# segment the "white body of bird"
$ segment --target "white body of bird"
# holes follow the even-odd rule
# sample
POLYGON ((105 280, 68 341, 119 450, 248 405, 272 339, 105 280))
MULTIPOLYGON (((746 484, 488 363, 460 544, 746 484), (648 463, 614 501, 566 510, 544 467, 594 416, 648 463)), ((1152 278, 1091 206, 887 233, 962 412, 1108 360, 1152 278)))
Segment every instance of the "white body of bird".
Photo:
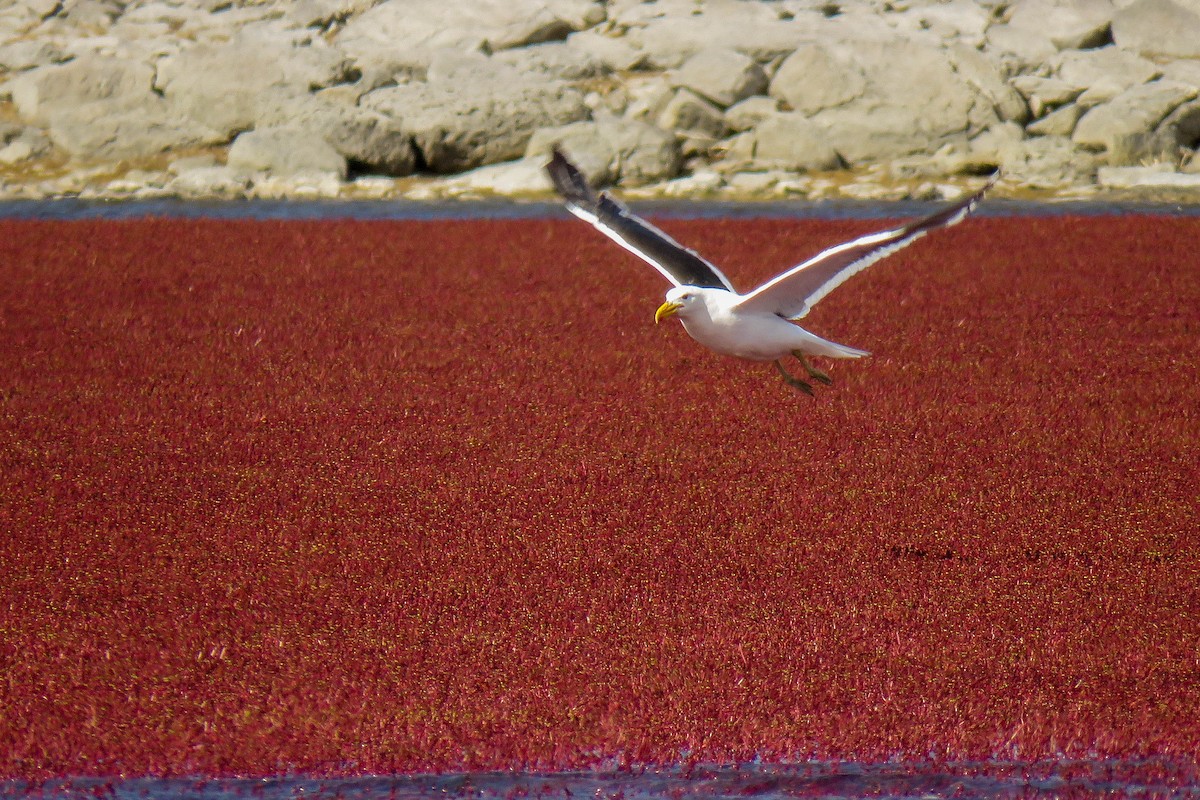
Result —
POLYGON ((815 335, 796 324, 774 313, 738 310, 738 304, 745 299, 742 295, 723 290, 683 286, 673 288, 667 293, 666 301, 656 315, 656 322, 671 316, 677 316, 687 333, 699 343, 718 353, 755 361, 774 361, 799 352, 810 355, 838 358, 857 358, 870 354, 865 351, 829 341, 815 335))

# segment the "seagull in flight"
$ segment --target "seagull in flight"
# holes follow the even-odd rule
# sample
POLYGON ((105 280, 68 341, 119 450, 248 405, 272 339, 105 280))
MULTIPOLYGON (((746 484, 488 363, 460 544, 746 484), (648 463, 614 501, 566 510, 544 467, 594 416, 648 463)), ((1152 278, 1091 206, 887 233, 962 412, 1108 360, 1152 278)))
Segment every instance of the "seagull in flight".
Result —
POLYGON ((568 210, 658 270, 673 285, 654 315, 656 324, 676 316, 691 337, 715 352, 754 361, 773 362, 787 384, 812 396, 812 384, 789 373, 782 360, 790 355, 800 363, 809 378, 827 385, 833 380, 811 364, 808 357, 859 358, 870 353, 816 336, 794 322, 805 317, 814 305, 847 279, 931 231, 958 223, 973 211, 996 178, 974 194, 926 218, 887 231, 866 235, 830 248, 784 272, 746 294, 739 294, 719 268, 638 216, 607 193, 594 191, 578 168, 556 146, 546 168, 553 185, 564 200, 568 210))

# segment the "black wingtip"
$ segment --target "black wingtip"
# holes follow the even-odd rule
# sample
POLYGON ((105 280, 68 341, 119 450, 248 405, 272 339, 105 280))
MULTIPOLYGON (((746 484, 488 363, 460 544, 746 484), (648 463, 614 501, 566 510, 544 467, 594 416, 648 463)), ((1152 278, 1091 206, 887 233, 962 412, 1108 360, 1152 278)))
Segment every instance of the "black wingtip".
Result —
POLYGON ((587 208, 595 205, 597 198, 583 174, 566 156, 558 146, 554 145, 551 151, 551 159, 545 166, 552 183, 559 194, 568 202, 587 208))

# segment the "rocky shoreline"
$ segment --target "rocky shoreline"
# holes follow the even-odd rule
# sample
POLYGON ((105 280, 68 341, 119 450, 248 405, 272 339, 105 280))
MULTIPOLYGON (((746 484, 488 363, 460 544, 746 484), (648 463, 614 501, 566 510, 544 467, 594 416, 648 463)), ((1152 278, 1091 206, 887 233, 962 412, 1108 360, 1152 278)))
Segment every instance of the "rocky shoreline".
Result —
POLYGON ((477 0, 459 4, 430 0, 24 0, 0 11, 0 199, 456 198, 541 196, 550 190, 541 168, 552 145, 562 144, 595 180, 635 197, 744 199, 827 198, 884 199, 954 197, 1000 168, 999 194, 1030 197, 1200 200, 1200 0, 651 0, 477 0))

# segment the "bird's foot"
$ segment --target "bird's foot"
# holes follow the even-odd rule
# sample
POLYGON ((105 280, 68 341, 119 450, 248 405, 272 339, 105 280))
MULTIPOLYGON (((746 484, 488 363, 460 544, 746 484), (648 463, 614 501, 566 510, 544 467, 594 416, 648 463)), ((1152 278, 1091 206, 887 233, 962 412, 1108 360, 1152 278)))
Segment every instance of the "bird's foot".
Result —
POLYGON ((812 365, 801 351, 793 351, 794 357, 798 360, 805 369, 809 377, 825 385, 832 385, 833 381, 828 374, 812 365))
POLYGON ((781 361, 777 360, 774 363, 777 369, 781 374, 785 383, 790 386, 799 390, 811 396, 815 396, 812 385, 788 373, 783 366, 781 361))

